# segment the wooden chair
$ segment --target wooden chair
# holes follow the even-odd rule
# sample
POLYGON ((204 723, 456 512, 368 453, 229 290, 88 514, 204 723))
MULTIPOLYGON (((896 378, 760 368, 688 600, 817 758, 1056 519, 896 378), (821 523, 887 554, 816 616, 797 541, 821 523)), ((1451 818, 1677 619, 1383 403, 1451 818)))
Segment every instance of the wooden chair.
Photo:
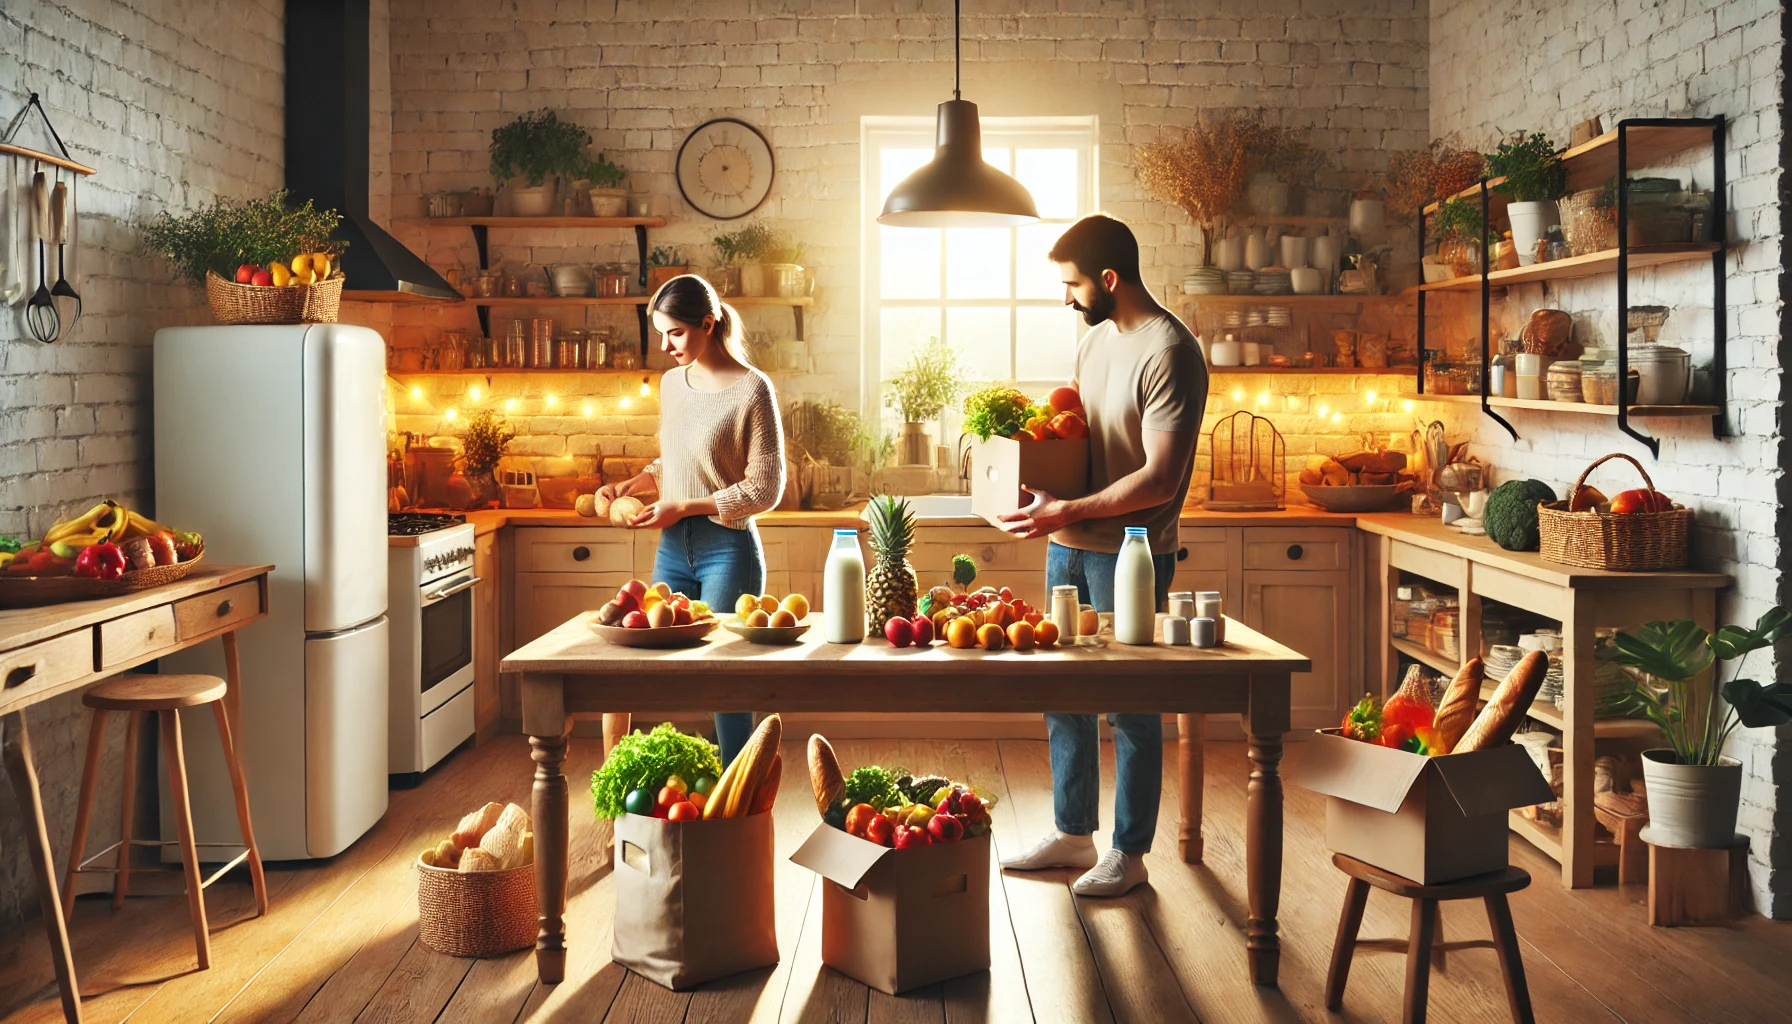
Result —
POLYGON ((1441 965, 1443 953, 1470 948, 1494 948, 1498 953, 1512 1017, 1519 1024, 1535 1024, 1520 954, 1506 895, 1530 885, 1529 873, 1515 867, 1430 887, 1387 872, 1341 854, 1333 854, 1333 863, 1350 878, 1325 989, 1327 1009, 1339 1011, 1353 955, 1357 949, 1407 952, 1403 1023, 1424 1024, 1426 1013, 1430 967, 1435 958, 1441 965), (1412 900, 1412 926, 1408 939, 1358 940, 1358 935, 1370 886, 1412 900), (1483 898, 1494 939, 1440 942, 1438 906, 1443 901, 1483 898))
POLYGON ((231 725, 223 700, 227 691, 225 680, 205 675, 124 675, 100 683, 85 691, 83 703, 94 710, 82 779, 71 854, 62 893, 64 919, 72 918, 76 875, 83 872, 114 873, 112 908, 120 908, 129 888, 131 846, 179 845, 200 970, 209 968, 210 944, 202 890, 245 860, 249 864, 258 917, 268 913, 265 873, 252 830, 244 773, 233 742, 231 725), (196 844, 194 838, 178 709, 210 704, 212 708, 232 785, 244 851, 202 881, 196 847, 236 845, 218 843, 196 844), (152 714, 159 715, 162 745, 179 838, 171 842, 132 838, 132 814, 135 801, 137 741, 144 722, 152 714), (107 715, 111 710, 128 713, 124 761, 121 839, 90 857, 84 856, 107 715), (115 867, 88 866, 116 850, 115 867))

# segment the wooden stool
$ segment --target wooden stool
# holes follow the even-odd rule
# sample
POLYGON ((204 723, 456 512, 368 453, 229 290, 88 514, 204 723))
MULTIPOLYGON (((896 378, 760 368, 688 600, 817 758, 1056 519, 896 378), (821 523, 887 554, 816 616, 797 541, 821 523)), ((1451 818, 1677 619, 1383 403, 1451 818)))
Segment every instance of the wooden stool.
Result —
POLYGON ((1748 838, 1738 832, 1729 846, 1714 848, 1683 848, 1657 844, 1650 828, 1643 828, 1639 838, 1648 848, 1648 906, 1651 924, 1660 927, 1720 922, 1741 917, 1749 900, 1747 866, 1748 838))
POLYGON ((125 675, 98 684, 85 691, 83 703, 94 710, 81 785, 71 853, 63 890, 64 918, 72 918, 77 872, 114 872, 112 907, 118 910, 128 890, 130 867, 130 846, 180 846, 191 920, 194 928, 199 969, 208 969, 210 957, 209 933, 202 890, 247 859, 260 917, 268 912, 265 875, 253 834, 244 774, 233 743, 231 726, 223 701, 227 691, 225 680, 205 675, 125 675), (230 846, 222 843, 197 844, 194 840, 178 709, 211 704, 232 786, 242 839, 246 849, 205 880, 200 879, 197 846, 230 846), (178 832, 177 841, 132 839, 132 813, 135 800, 137 740, 143 720, 151 713, 159 714, 163 755, 167 767, 178 832), (83 858, 108 711, 128 712, 120 840, 90 857, 83 858), (116 849, 116 860, 113 868, 88 866, 116 849))
POLYGON ((1333 863, 1350 878, 1326 984, 1326 1007, 1339 1011, 1353 955, 1358 947, 1378 951, 1406 951, 1407 959, 1403 1020, 1406 1024, 1421 1024, 1425 1021, 1431 961, 1450 951, 1474 948, 1494 948, 1498 953, 1512 1017, 1519 1024, 1535 1024, 1523 971, 1520 949, 1505 894, 1527 887, 1531 879, 1526 871, 1514 867, 1453 882, 1428 886, 1386 872, 1342 854, 1333 854, 1333 863), (1412 926, 1408 939, 1357 940, 1370 886, 1412 900, 1412 926), (1444 901, 1483 898, 1495 939, 1439 943, 1438 905, 1444 901))

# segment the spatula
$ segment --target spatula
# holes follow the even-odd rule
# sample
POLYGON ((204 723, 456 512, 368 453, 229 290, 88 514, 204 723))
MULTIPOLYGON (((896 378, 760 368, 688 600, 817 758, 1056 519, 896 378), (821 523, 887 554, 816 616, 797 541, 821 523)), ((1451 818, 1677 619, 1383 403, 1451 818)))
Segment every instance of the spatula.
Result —
MULTIPOLYGON (((65 261, 65 250, 71 233, 72 215, 69 190, 65 182, 57 181, 51 196, 51 228, 58 251, 58 280, 51 290, 52 297, 73 300, 73 314, 61 318, 61 334, 71 332, 82 311, 82 299, 66 278, 65 261)), ((62 311, 59 306, 58 311, 60 317, 62 311)))

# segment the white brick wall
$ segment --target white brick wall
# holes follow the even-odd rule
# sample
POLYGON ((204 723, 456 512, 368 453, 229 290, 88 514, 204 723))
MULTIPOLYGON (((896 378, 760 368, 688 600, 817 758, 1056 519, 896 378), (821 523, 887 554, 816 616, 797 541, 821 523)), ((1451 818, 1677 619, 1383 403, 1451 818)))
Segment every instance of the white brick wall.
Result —
MULTIPOLYGON (((99 170, 77 190, 79 256, 70 269, 86 308, 71 336, 47 346, 28 337, 17 309, 0 309, 0 534, 40 535, 62 511, 80 511, 106 495, 154 511, 149 367, 152 332, 164 325, 210 322, 198 290, 175 282, 163 261, 140 252, 138 224, 164 208, 185 209, 220 195, 266 191, 281 184, 283 5, 276 0, 141 0, 128 4, 67 0, 59 4, 0 3, 0 116, 8 117, 35 89, 77 159, 99 170)), ((65 856, 86 733, 86 716, 75 699, 39 705, 28 712, 55 849, 65 856)), ((9 787, 0 796, 0 925, 37 910, 15 804, 9 787)), ((93 842, 101 846, 116 836, 120 728, 112 728, 93 842)), ((34 124, 19 141, 42 149, 50 142, 34 124)))
MULTIPOLYGON (((1510 410, 1519 442, 1477 412, 1446 416, 1483 457, 1508 475, 1535 476, 1562 490, 1593 457, 1615 450, 1643 459, 1658 487, 1696 509, 1695 558, 1702 567, 1731 574, 1737 583, 1719 604, 1723 620, 1751 622, 1765 609, 1785 600, 1779 580, 1786 556, 1778 535, 1785 450, 1779 418, 1785 383, 1781 368, 1783 234, 1779 196, 1784 155, 1781 5, 1763 0, 1697 0, 1665 4, 1642 0, 1519 0, 1502 4, 1435 3, 1430 17, 1432 134, 1457 132, 1466 143, 1489 148, 1502 131, 1541 130, 1562 142, 1575 122, 1600 114, 1608 127, 1624 116, 1723 116, 1728 125, 1726 168, 1732 249, 1727 264, 1730 439, 1713 439, 1707 420, 1648 420, 1638 426, 1663 440, 1658 462, 1604 418, 1510 410)), ((1780 788, 1792 780, 1792 749, 1769 729, 1738 732, 1731 750, 1747 767, 1740 827, 1751 836, 1751 872, 1760 911, 1776 917, 1792 916, 1792 837, 1781 823, 1780 788)), ((1676 306, 1663 337, 1691 346, 1697 363, 1710 359, 1710 268, 1688 264, 1681 268, 1633 276, 1632 303, 1656 302, 1676 306)), ((1511 322, 1542 305, 1570 310, 1603 340, 1616 336, 1610 278, 1568 288, 1515 290, 1502 314, 1511 322)))

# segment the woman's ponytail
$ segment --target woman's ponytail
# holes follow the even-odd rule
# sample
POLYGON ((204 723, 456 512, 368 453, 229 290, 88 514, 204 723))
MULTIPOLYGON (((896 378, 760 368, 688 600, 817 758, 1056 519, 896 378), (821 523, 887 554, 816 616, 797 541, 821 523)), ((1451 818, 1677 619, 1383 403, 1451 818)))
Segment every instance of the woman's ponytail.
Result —
POLYGON ((717 303, 718 311, 716 315, 713 339, 721 343, 735 360, 745 366, 752 365, 745 348, 740 316, 735 308, 718 298, 717 303))
POLYGON ((738 312, 722 300, 708 281, 697 275, 687 274, 672 278, 663 284, 650 301, 649 308, 684 324, 700 325, 706 316, 713 320, 712 339, 723 346, 732 357, 743 365, 751 366, 745 350, 738 312))

